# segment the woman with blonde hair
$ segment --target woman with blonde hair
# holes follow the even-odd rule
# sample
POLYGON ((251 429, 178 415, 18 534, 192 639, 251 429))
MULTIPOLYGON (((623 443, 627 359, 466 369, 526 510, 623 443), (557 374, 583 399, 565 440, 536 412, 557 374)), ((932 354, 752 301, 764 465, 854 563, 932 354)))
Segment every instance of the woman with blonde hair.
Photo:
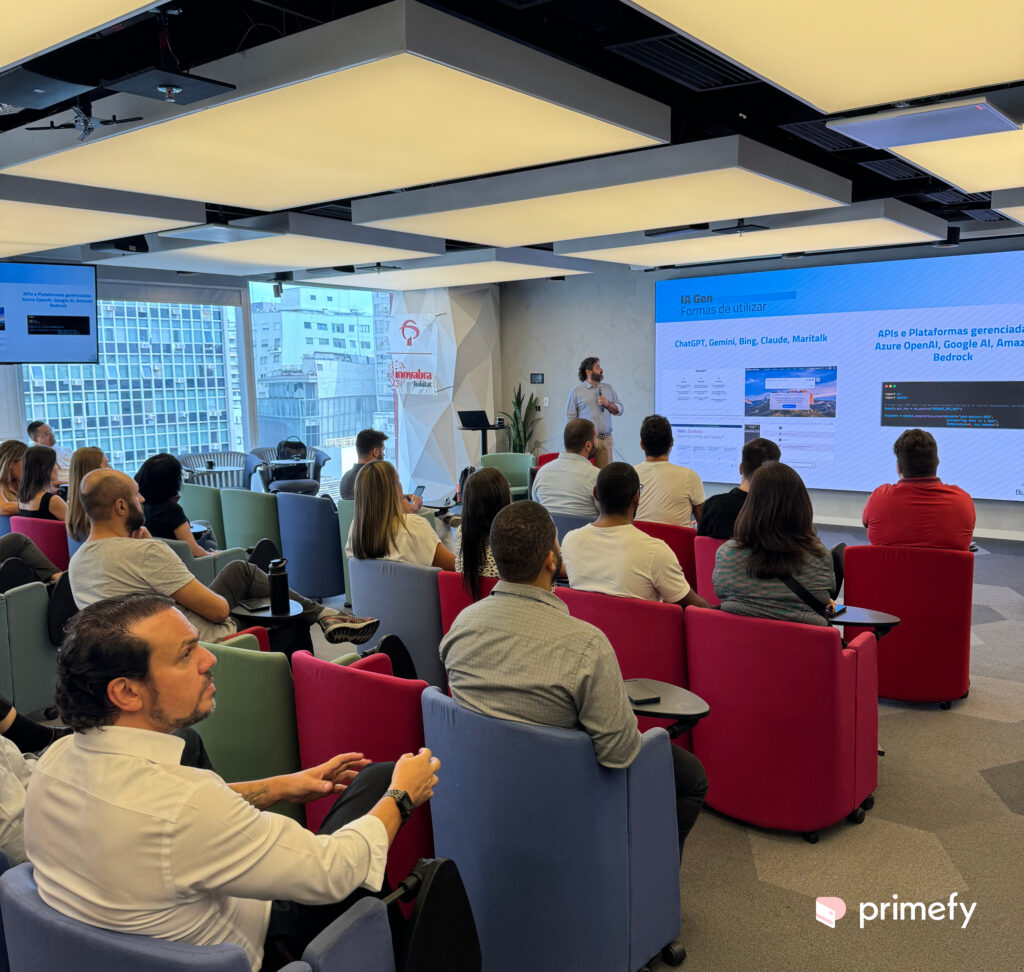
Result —
POLYGON ((18 496, 18 516, 42 519, 64 521, 66 514, 66 505, 57 493, 59 488, 57 458, 55 450, 47 446, 32 446, 26 450, 18 496))
POLYGON ((395 469, 389 462, 381 460, 364 465, 356 477, 353 521, 346 547, 346 556, 362 559, 387 559, 423 566, 433 566, 452 571, 455 566, 455 557, 441 542, 429 523, 417 514, 403 512, 401 486, 395 469))
POLYGON ((9 439, 0 444, 0 515, 5 516, 18 515, 18 493, 22 472, 22 464, 27 448, 23 442, 13 439, 9 439))
POLYGON ((80 543, 86 540, 90 531, 90 524, 81 501, 80 492, 81 482, 88 473, 98 468, 109 468, 109 463, 102 449, 95 447, 82 447, 73 452, 70 463, 66 521, 67 532, 72 539, 80 543))

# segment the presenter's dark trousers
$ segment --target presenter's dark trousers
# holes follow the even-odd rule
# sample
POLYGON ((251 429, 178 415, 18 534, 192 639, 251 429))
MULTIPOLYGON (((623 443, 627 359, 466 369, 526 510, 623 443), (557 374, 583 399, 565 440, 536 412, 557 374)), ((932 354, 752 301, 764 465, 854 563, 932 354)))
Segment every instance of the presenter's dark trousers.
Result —
POLYGON ((698 758, 688 751, 674 744, 671 746, 676 797, 676 807, 681 859, 685 839, 694 825, 703 806, 708 787, 708 782, 704 768, 698 758))
MULTIPOLYGON (((290 961, 298 960, 308 943, 361 898, 374 893, 360 888, 340 902, 317 906, 276 900, 272 903, 271 915, 264 946, 265 952, 260 972, 275 972, 290 961)), ((363 769, 333 805, 318 832, 322 834, 334 833, 347 824, 367 814, 383 796, 390 784, 395 763, 375 763, 363 769)), ((386 878, 380 896, 391 893, 386 878)))

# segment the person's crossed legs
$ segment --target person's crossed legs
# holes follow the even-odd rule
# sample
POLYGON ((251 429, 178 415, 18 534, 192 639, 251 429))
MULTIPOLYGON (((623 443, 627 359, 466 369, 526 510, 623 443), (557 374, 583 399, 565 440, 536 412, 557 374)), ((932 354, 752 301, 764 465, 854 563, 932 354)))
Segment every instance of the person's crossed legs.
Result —
POLYGON ((681 859, 685 840, 701 811, 708 788, 708 780, 703 766, 698 758, 678 745, 671 745, 676 798, 677 821, 681 859))

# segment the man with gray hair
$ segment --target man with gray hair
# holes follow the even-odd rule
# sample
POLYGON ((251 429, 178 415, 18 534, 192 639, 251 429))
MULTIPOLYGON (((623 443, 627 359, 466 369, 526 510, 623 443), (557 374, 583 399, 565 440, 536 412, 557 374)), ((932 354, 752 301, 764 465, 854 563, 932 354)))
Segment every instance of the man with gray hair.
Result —
MULTIPOLYGON (((440 653, 447 672, 452 696, 461 706, 484 715, 540 725, 582 730, 591 735, 598 763, 613 770, 629 767, 641 749, 641 738, 614 651, 606 636, 595 626, 570 616, 567 605, 552 593, 552 586, 563 564, 553 521, 542 505, 522 500, 505 507, 495 516, 490 533, 490 548, 501 578, 490 596, 464 609, 440 644, 440 653)), ((708 780, 697 757, 673 744, 672 751, 680 848, 700 813, 708 780)))

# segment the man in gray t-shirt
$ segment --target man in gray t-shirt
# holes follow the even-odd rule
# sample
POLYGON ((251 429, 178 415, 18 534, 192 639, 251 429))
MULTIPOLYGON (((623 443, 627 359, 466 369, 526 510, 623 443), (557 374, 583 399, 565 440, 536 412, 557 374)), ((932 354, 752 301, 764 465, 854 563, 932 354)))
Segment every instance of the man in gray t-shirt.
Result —
MULTIPOLYGON (((488 716, 541 725, 582 729, 591 736, 598 762, 614 770, 628 767, 640 751, 641 739, 615 654, 606 636, 595 626, 569 615, 567 605, 550 591, 562 564, 554 523, 541 505, 522 500, 504 508, 495 516, 490 533, 490 548, 501 578, 490 596, 464 609, 440 644, 440 653, 447 672, 452 697, 463 707, 488 716)), ((691 753, 672 745, 680 850, 702 807, 708 783, 702 765, 691 753)))
MULTIPOLYGON (((174 599, 197 629, 201 640, 216 641, 233 634, 238 628, 230 612, 244 601, 270 597, 268 576, 252 564, 237 560, 226 565, 208 588, 195 578, 169 546, 151 538, 146 527, 138 484, 125 474, 111 469, 97 469, 82 480, 81 499, 91 527, 89 537, 71 559, 68 576, 76 604, 80 609, 107 597, 115 597, 133 593, 159 593, 174 599)), ((289 596, 303 607, 299 619, 307 625, 318 623, 329 643, 365 643, 377 629, 379 621, 341 614, 291 591, 289 596)))

